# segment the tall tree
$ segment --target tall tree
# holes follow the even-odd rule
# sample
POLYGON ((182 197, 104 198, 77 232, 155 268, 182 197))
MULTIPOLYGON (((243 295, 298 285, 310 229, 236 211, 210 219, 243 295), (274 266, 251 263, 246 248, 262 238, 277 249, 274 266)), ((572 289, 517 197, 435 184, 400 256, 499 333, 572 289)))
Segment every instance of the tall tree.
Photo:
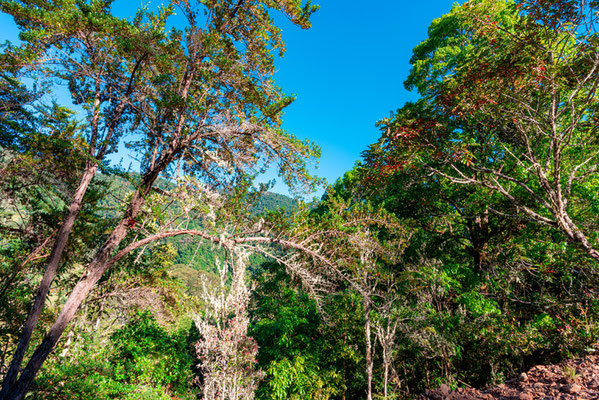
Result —
POLYGON ((74 192, 67 212, 59 228, 46 264, 45 272, 38 289, 1 391, 0 396, 5 394, 9 386, 14 386, 20 366, 40 316, 52 282, 56 276, 66 245, 82 206, 84 197, 100 163, 118 140, 126 123, 126 107, 137 93, 138 72, 144 52, 143 45, 148 43, 147 38, 133 31, 134 26, 109 16, 107 4, 93 3, 89 4, 66 2, 32 5, 27 2, 1 2, 2 10, 14 16, 22 31, 26 45, 20 48, 9 48, 5 57, 8 67, 21 71, 26 63, 34 63, 29 75, 36 79, 47 77, 51 79, 58 78, 69 84, 73 102, 82 106, 87 114, 86 144, 81 152, 87 156, 80 175, 80 181, 74 192), (117 41, 116 31, 120 32, 121 43, 117 41), (130 48, 133 42, 140 45, 136 49, 130 48))
POLYGON ((286 181, 300 186, 313 183, 304 170, 305 158, 316 154, 312 147, 295 139, 279 129, 280 110, 292 101, 281 94, 270 78, 274 72, 273 52, 284 50, 280 32, 269 13, 271 9, 282 11, 294 24, 309 27, 308 17, 315 9, 313 5, 276 1, 176 1, 155 14, 141 10, 132 22, 111 16, 110 2, 39 2, 3 1, 0 5, 3 11, 12 15, 22 31, 23 47, 10 49, 17 66, 33 62, 32 73, 67 82, 74 102, 86 110, 85 135, 88 157, 71 204, 59 231, 31 312, 0 395, 3 400, 23 398, 35 376, 87 294, 104 273, 120 257, 112 258, 117 249, 142 216, 142 209, 159 176, 170 178, 194 175, 205 187, 222 191, 245 176, 261 170, 271 162, 277 162, 286 181), (107 154, 116 150, 124 133, 136 134, 132 147, 141 161, 142 171, 133 193, 119 220, 99 248, 64 305, 61 312, 24 369, 19 371, 24 355, 88 187, 107 154), (165 25, 177 4, 187 19, 187 26, 182 29, 166 30, 165 25))
MULTIPOLYGON (((366 399, 371 400, 374 394, 373 384, 376 343, 372 343, 376 328, 373 322, 379 303, 383 303, 388 294, 388 290, 393 278, 391 271, 387 268, 400 262, 401 255, 409 240, 410 234, 403 224, 379 207, 374 207, 360 192, 360 182, 355 175, 350 172, 329 191, 318 208, 327 223, 332 224, 334 235, 342 237, 344 241, 335 243, 333 247, 344 252, 345 263, 340 265, 345 283, 362 298, 363 330, 365 347, 366 399)), ((381 318, 392 318, 388 313, 381 318)), ((387 387, 385 382, 385 397, 387 387)))

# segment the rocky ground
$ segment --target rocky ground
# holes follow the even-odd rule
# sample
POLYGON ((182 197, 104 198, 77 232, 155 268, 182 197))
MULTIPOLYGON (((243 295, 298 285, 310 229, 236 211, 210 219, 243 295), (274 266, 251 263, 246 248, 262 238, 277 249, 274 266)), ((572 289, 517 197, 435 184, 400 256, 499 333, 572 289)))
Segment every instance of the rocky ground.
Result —
POLYGON ((575 399, 583 400, 592 399, 599 399, 599 355, 591 355, 583 358, 568 360, 559 365, 537 366, 522 374, 517 378, 487 390, 479 390, 472 388, 462 388, 452 391, 446 384, 434 390, 428 390, 417 398, 420 400, 472 400, 476 399, 489 400, 566 400, 575 399))

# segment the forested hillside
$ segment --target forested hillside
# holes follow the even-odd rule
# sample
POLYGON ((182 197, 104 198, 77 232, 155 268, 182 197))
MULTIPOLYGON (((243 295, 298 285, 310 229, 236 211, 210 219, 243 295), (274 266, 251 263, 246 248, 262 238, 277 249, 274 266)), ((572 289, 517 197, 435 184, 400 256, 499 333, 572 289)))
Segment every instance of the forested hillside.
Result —
MULTIPOLYGON (((14 19, 21 33, 19 42, 4 44, 0 59, 0 400, 133 399, 273 400, 284 399, 412 399, 443 384, 442 391, 471 386, 471 394, 506 381, 539 364, 555 363, 594 352, 599 338, 599 38, 597 34, 597 1, 470 0, 430 23, 428 37, 414 49, 405 86, 418 97, 377 122, 380 137, 365 150, 355 167, 329 187, 309 172, 320 148, 281 128, 282 113, 293 100, 274 83, 275 59, 284 53, 281 20, 307 30, 318 7, 307 1, 269 0, 177 0, 156 8, 144 7, 128 18, 116 17, 110 1, 0 1, 0 11, 14 19), (273 183, 258 184, 275 169, 296 199, 271 192, 273 183), (139 169, 115 166, 110 157, 125 149, 139 169), (309 205, 301 199, 321 187, 325 195, 309 205)), ((572 362, 560 372, 570 391, 580 376, 572 362)))

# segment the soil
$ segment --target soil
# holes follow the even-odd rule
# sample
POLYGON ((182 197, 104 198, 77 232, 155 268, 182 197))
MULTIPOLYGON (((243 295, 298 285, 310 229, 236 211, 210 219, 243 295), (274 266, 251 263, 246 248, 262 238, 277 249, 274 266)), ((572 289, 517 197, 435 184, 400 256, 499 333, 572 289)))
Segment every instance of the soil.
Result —
POLYGON ((480 390, 473 388, 459 388, 453 391, 445 384, 434 390, 428 390, 419 396, 417 400, 472 400, 476 399, 491 400, 576 400, 599 399, 599 355, 590 355, 582 358, 568 360, 558 365, 536 366, 516 378, 486 390, 480 390))

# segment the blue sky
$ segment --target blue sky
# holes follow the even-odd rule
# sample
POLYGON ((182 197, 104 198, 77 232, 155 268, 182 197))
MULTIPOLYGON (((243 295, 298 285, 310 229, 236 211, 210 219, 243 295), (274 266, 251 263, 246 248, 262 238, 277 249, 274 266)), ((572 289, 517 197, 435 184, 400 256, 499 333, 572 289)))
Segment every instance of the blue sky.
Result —
POLYGON ((404 90, 403 83, 409 71, 409 61, 414 47, 427 37, 427 30, 432 20, 450 11, 453 2, 448 0, 409 1, 399 0, 381 0, 370 3, 354 0, 322 0, 320 10, 313 16, 311 29, 306 31, 290 26, 284 26, 284 37, 287 47, 287 53, 278 63, 277 82, 288 93, 295 93, 298 99, 285 112, 284 127, 301 138, 308 138, 321 146, 322 152, 319 169, 315 172, 332 183, 353 166, 367 146, 378 139, 380 131, 374 126, 377 121, 416 96, 404 90))
MULTIPOLYGON (((427 28, 432 21, 451 10, 452 0, 430 0, 421 2, 400 0, 379 0, 367 5, 361 0, 314 0, 321 8, 312 18, 312 28, 304 31, 283 20, 283 35, 287 49, 283 58, 278 60, 275 79, 287 94, 297 94, 297 100, 285 111, 283 127, 298 137, 313 141, 322 148, 322 156, 314 173, 325 178, 331 184, 353 166, 367 146, 377 140, 379 133, 374 123, 415 97, 403 88, 403 82, 407 76, 412 49, 427 37, 427 28)), ((14 38, 17 32, 10 18, 0 14, 0 41, 14 38)), ((138 2, 120 0, 115 3, 115 11, 122 17, 132 14, 138 2)), ((280 184, 274 190, 284 194, 288 191, 280 184)))
MULTIPOLYGON (((364 150, 380 136, 375 122, 416 96, 404 90, 403 83, 409 71, 412 49, 427 37, 427 28, 433 20, 450 11, 453 1, 449 0, 407 1, 403 0, 377 0, 369 5, 359 0, 312 0, 321 7, 313 16, 311 29, 303 30, 282 19, 283 37, 288 51, 277 63, 276 83, 288 94, 296 94, 297 100, 285 110, 283 127, 298 137, 311 140, 322 148, 322 156, 314 173, 332 183, 355 165, 364 150)), ((134 11, 133 2, 118 0, 116 9, 123 16, 134 11)), ((284 184, 276 184, 274 191, 284 194, 289 194, 284 184)))

